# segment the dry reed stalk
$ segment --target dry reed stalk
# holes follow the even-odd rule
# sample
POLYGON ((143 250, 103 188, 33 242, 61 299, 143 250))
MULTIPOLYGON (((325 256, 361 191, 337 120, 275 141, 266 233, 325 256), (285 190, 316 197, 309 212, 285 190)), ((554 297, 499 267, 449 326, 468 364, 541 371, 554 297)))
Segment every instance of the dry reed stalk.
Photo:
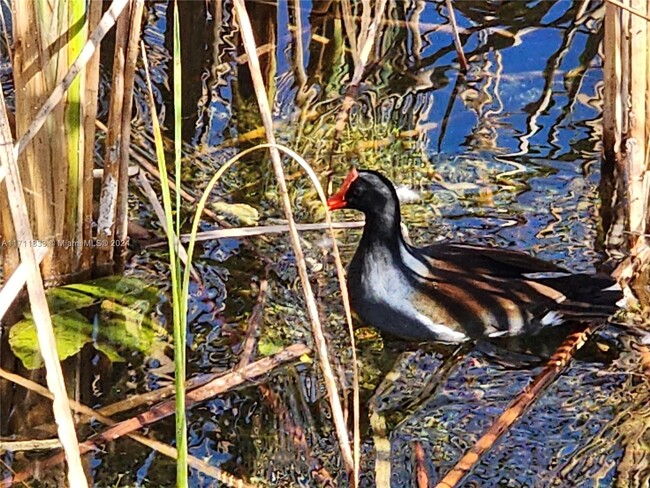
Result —
POLYGON ((15 452, 20 451, 26 451, 47 450, 58 449, 62 447, 60 440, 57 437, 52 439, 37 439, 17 441, 0 441, 0 454, 9 451, 15 452))
MULTIPOLYGON (((99 85, 100 51, 100 43, 90 56, 85 68, 86 77, 85 84, 86 97, 88 102, 84 108, 83 130, 85 135, 84 144, 82 179, 82 192, 81 199, 83 211, 81 226, 81 235, 91 238, 93 234, 92 230, 93 218, 92 212, 93 206, 93 177, 96 135, 96 128, 95 121, 97 116, 99 85)), ((102 10, 102 0, 89 0, 88 5, 88 30, 94 33, 99 26, 102 10)), ((80 263, 81 269, 92 269, 93 250, 92 246, 82 246, 81 251, 80 263)))
MULTIPOLYGON (((245 382, 256 378, 271 371, 276 367, 284 363, 295 360, 301 356, 310 353, 311 349, 307 346, 302 344, 294 344, 274 355, 257 361, 238 371, 234 371, 219 377, 204 385, 187 393, 186 398, 186 404, 190 407, 196 403, 206 400, 231 389, 245 382)), ((136 416, 114 424, 105 431, 94 436, 78 445, 80 452, 85 453, 95 449, 100 445, 132 433, 137 430, 174 414, 175 410, 175 401, 171 399, 155 405, 145 412, 136 416)), ((3 480, 3 486, 8 486, 12 483, 22 482, 28 480, 35 474, 36 466, 31 466, 8 479, 3 480)), ((63 459, 62 455, 57 454, 39 463, 38 469, 47 469, 60 463, 63 459)))
POLYGON ((460 65, 462 71, 466 72, 469 68, 468 63, 464 54, 462 44, 460 40, 458 28, 452 3, 452 0, 445 0, 445 2, 449 16, 449 19, 452 26, 453 35, 454 43, 460 65))
MULTIPOLYGON (((25 284, 27 277, 30 271, 27 265, 23 262, 15 269, 0 291, 0 322, 13 303, 16 297, 20 292, 25 284)), ((35 250, 35 257, 37 264, 40 264, 47 252, 47 247, 37 247, 35 250)))
POLYGON ((45 364, 47 385, 54 397, 52 407, 59 437, 64 448, 65 458, 68 464, 68 481, 71 486, 82 488, 88 486, 81 461, 79 448, 57 351, 55 338, 39 265, 32 244, 33 236, 16 158, 5 105, 4 95, 0 89, 0 164, 7 168, 6 184, 11 215, 17 238, 30 245, 19 246, 20 260, 28 266, 27 286, 32 314, 37 331, 38 344, 45 364))
MULTIPOLYGON (((647 189, 650 176, 645 159, 646 155, 646 128, 645 113, 646 97, 650 95, 646 90, 648 72, 646 65, 648 42, 647 30, 648 22, 636 15, 631 15, 629 19, 629 29, 627 33, 630 37, 630 64, 629 133, 625 149, 628 156, 629 172, 628 188, 629 194, 629 230, 633 233, 639 235, 646 233, 646 216, 648 201, 647 189)), ((644 14, 649 0, 631 0, 631 7, 644 14)))
MULTIPOLYGON (((323 334, 317 308, 311 287, 302 249, 293 217, 281 160, 278 148, 270 147, 270 154, 290 232, 291 243, 294 250, 298 270, 309 315, 321 369, 325 382, 335 427, 341 450, 343 460, 348 470, 352 475, 352 486, 357 486, 357 479, 354 459, 350 448, 347 430, 336 383, 328 357, 327 344, 323 334)), ((275 145, 272 116, 262 76, 253 33, 249 18, 243 0, 234 0, 234 8, 239 25, 245 50, 249 56, 249 65, 255 91, 268 142, 275 145)))
MULTIPOLYGON (((131 10, 129 36, 126 52, 124 75, 124 97, 121 118, 121 142, 119 147, 118 164, 118 180, 114 239, 119 242, 125 243, 127 239, 128 215, 128 196, 129 192, 128 183, 128 168, 130 157, 130 145, 133 93, 141 28, 144 5, 144 0, 134 0, 131 10)), ((117 267, 121 269, 124 265, 127 249, 126 244, 117 248, 117 267)))
POLYGON ((604 54, 604 74, 605 82, 604 86, 603 119, 603 143, 606 160, 613 162, 620 148, 621 136, 620 122, 622 118, 622 106, 619 87, 621 64, 619 45, 621 41, 620 22, 618 15, 617 7, 607 1, 604 19, 604 38, 603 42, 604 54))
POLYGON ((372 435, 375 448, 375 486, 378 488, 391 488, 391 446, 389 437, 387 431, 386 420, 384 416, 376 412, 370 413, 370 423, 373 433, 372 435))
POLYGON ((429 488, 429 479, 426 468, 425 459, 425 453, 423 448, 421 442, 415 440, 414 445, 415 458, 416 470, 416 482, 418 488, 429 488))
POLYGON ((620 2, 616 0, 605 0, 606 3, 620 8, 634 15, 646 20, 646 21, 650 22, 650 16, 647 15, 647 13, 642 12, 624 3, 620 2))
MULTIPOLYGON (((293 57, 292 64, 296 81, 297 91, 296 98, 298 104, 303 105, 305 93, 305 89, 307 82, 307 76, 305 68, 303 49, 304 51, 302 32, 303 34, 301 0, 293 0, 292 4, 295 27, 291 32, 295 46, 293 49, 293 57)), ((301 110, 301 118, 306 114, 307 110, 301 110)))
MULTIPOLYGON (((225 238, 249 237, 259 235, 263 235, 275 233, 283 233, 289 231, 289 225, 273 225, 242 227, 227 229, 220 229, 198 233, 196 241, 201 241, 225 238)), ((309 231, 328 230, 330 227, 327 223, 312 223, 308 224, 296 224, 297 231, 309 231)), ((365 225, 365 221, 356 221, 352 222, 332 222, 331 229, 344 229, 361 228, 365 225)), ((181 242, 187 242, 190 236, 189 234, 181 234, 181 242)))
POLYGON ((126 97, 125 84, 125 75, 126 53, 129 42, 130 18, 134 6, 131 0, 125 10, 118 19, 116 27, 110 98, 104 161, 104 172, 99 199, 99 214, 97 220, 97 245, 95 251, 95 266, 100 274, 112 273, 114 266, 114 248, 112 241, 115 235, 120 173, 120 161, 122 142, 122 114, 126 97))
POLYGON ((457 486, 482 457, 497 441, 539 398, 545 390, 561 373, 566 367, 576 351, 584 345, 590 336, 605 324, 597 324, 592 326, 588 326, 581 331, 571 334, 558 348, 546 364, 542 371, 529 386, 524 389, 510 404, 488 430, 456 464, 435 487, 437 488, 452 488, 457 486))
MULTIPOLYGON (((356 67, 360 62, 359 57, 359 51, 357 45, 357 35, 353 12, 350 0, 342 0, 341 3, 343 23, 348 34, 347 38, 350 45, 350 53, 353 59, 353 63, 356 67)), ((364 9, 362 18, 364 19, 370 14, 364 9)))
MULTIPOLYGON (((188 456, 188 464, 192 467, 209 475, 227 486, 247 488, 254 486, 220 469, 209 465, 205 462, 192 456, 188 456)), ((52 399, 52 394, 45 388, 38 384, 19 375, 4 370, 0 368, 0 376, 14 383, 38 394, 46 398, 52 399)), ((130 438, 144 445, 173 459, 177 458, 177 450, 173 447, 166 444, 135 433, 126 435, 130 438)), ((91 418, 109 426, 115 425, 116 421, 105 415, 102 415, 101 410, 97 411, 71 399, 70 404, 73 410, 89 419, 91 418)), ((3 487, 7 481, 3 479, 2 483, 3 487)))

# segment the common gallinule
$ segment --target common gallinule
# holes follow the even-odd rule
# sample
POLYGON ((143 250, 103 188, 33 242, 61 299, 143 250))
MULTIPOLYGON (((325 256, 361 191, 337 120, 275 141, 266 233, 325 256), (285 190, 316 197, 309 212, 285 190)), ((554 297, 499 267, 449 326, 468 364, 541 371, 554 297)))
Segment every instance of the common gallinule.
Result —
POLYGON ((392 335, 407 340, 458 343, 471 339, 535 334, 544 327, 557 325, 570 320, 582 321, 610 316, 616 309, 616 303, 622 295, 610 277, 601 275, 573 274, 561 267, 517 251, 463 244, 443 243, 422 247, 414 247, 405 241, 400 228, 401 220, 398 196, 392 182, 378 172, 352 169, 340 189, 327 202, 330 210, 348 208, 362 211, 365 215, 365 225, 362 237, 348 270, 348 288, 352 307, 364 322, 392 335))

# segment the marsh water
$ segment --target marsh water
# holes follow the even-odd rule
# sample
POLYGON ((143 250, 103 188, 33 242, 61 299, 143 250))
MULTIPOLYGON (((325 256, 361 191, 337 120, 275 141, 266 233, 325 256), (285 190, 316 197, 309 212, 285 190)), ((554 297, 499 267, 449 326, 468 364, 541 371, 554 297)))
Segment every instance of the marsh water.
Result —
MULTIPOLYGON (((247 2, 274 115, 276 138, 306 157, 330 190, 341 183, 350 166, 377 169, 417 193, 401 210, 414 244, 451 240, 521 249, 575 271, 611 270, 613 261, 604 251, 599 198, 602 94, 602 61, 599 56, 604 8, 599 2, 507 2, 462 0, 453 3, 470 72, 460 73, 445 2, 389 2, 375 49, 344 132, 336 142, 334 125, 354 68, 338 2, 247 2)), ((469 474, 462 487, 648 486, 648 391, 639 377, 630 338, 615 327, 607 327, 469 474)), ((362 391, 362 486, 375 486, 377 439, 383 436, 390 444, 391 487, 415 486, 416 448, 424 451, 424 462, 431 484, 440 479, 541 369, 541 359, 533 354, 525 358, 475 347, 459 357, 428 347, 390 344, 359 323, 357 342, 362 391), (367 418, 374 411, 386 421, 386 434, 377 433, 367 418)), ((316 462, 332 474, 338 487, 347 485, 320 373, 314 364, 305 361, 278 369, 262 379, 189 409, 190 454, 261 486, 318 486, 312 474, 316 462), (284 419, 286 415, 306 432, 307 453, 297 445, 284 419)), ((195 262, 203 286, 192 285, 188 338, 189 375, 227 370, 237 364, 246 325, 263 279, 269 287, 256 355, 267 355, 296 342, 313 343, 288 235, 282 234, 203 242, 195 262)), ((182 179, 190 192, 199 195, 214 172, 239 150, 263 141, 260 118, 230 1, 179 2, 181 22, 184 162, 182 179)), ((227 173, 211 199, 241 206, 212 206, 231 225, 265 225, 285 222, 269 158, 260 150, 227 173)), ((330 248, 325 232, 302 232, 308 264, 339 380, 350 387, 351 355, 330 248)), ((120 440, 92 456, 90 464, 95 486, 174 486, 175 462, 130 440, 120 440)), ((87 372, 98 380, 88 402, 97 407, 171 383, 166 360, 133 354, 128 360, 87 372)), ((143 34, 165 132, 172 138, 171 61, 171 5, 148 2, 143 34)), ((157 318, 169 326, 169 271, 165 248, 142 245, 134 250, 126 271, 160 289, 157 318)), ((287 161, 285 170, 297 221, 322 223, 324 212, 309 181, 297 165, 287 161)), ((133 128, 134 164, 143 159, 156 164, 141 72, 137 81, 133 128)), ((131 198, 132 220, 159 233, 160 226, 143 191, 134 183, 131 198)), ((336 232, 346 261, 350 259, 360 236, 358 228, 336 232)), ((174 443, 173 418, 149 428, 148 435, 174 443)), ((214 486, 214 479, 192 469, 191 486, 214 486)), ((357 221, 361 215, 345 211, 336 218, 357 221)), ((188 228, 193 206, 187 202, 183 214, 188 228)), ((218 225, 204 218, 203 231, 218 225)), ((109 95, 108 76, 102 86, 109 95)))

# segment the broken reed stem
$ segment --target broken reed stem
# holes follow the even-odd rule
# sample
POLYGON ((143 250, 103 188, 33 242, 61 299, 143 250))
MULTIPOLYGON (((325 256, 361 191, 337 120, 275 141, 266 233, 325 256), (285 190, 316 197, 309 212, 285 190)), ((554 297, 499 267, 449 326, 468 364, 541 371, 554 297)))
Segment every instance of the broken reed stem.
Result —
MULTIPOLYGON (((294 344, 274 355, 255 362, 238 371, 233 371, 214 379, 208 383, 186 393, 186 404, 188 408, 197 403, 204 401, 269 372, 278 366, 287 362, 293 361, 303 355, 311 352, 311 348, 302 344, 294 344)), ((148 411, 114 424, 105 431, 94 436, 79 445, 79 450, 83 454, 97 448, 102 444, 112 441, 174 414, 175 410, 175 399, 170 399, 153 406, 148 411)), ((63 455, 57 454, 34 465, 4 480, 2 486, 9 486, 13 483, 22 482, 27 480, 34 476, 36 469, 46 469, 56 465, 63 461, 63 455)))
POLYGON ((461 68, 462 71, 465 72, 469 69, 469 66, 466 58, 464 54, 462 44, 460 40, 458 28, 453 7, 452 0, 444 0, 448 11, 449 17, 450 22, 452 26, 454 43, 461 68))
POLYGON ((124 83, 127 46, 129 42, 130 16, 133 6, 130 2, 125 11, 119 18, 116 26, 108 120, 107 125, 108 131, 106 137, 104 153, 104 171, 99 198, 99 215, 97 219, 97 244, 95 252, 95 266, 102 274, 112 271, 114 260, 114 247, 111 242, 115 234, 115 222, 117 210, 118 193, 122 190, 119 186, 120 159, 122 143, 122 115, 125 98, 125 81, 124 83))
MULTIPOLYGON (((81 460, 75 428, 71 413, 59 358, 50 314, 42 278, 34 247, 30 246, 19 246, 20 261, 26 264, 28 271, 26 279, 30 305, 37 332, 38 345, 45 364, 47 385, 54 397, 52 408, 57 427, 57 432, 64 449, 65 458, 68 464, 68 483, 72 486, 81 488, 88 486, 81 460)), ((0 166, 4 166, 7 170, 5 181, 16 237, 23 242, 32 243, 34 237, 31 226, 16 157, 17 151, 13 150, 13 141, 8 121, 4 95, 0 89, 0 166)))
MULTIPOLYGON (((188 456, 188 464, 192 467, 209 475, 227 486, 248 488, 253 486, 236 477, 193 456, 188 456)), ((38 394, 46 398, 52 399, 51 393, 41 385, 16 374, 6 371, 0 368, 0 376, 14 383, 38 394)), ((166 444, 135 433, 126 434, 130 438, 160 453, 173 459, 177 458, 177 450, 173 447, 166 444)), ((116 421, 107 416, 102 414, 102 409, 97 411, 71 399, 70 402, 71 407, 76 413, 80 414, 89 419, 94 419, 106 425, 110 426, 115 425, 116 421)), ((8 480, 2 480, 3 487, 8 480)), ((2 447, 4 443, 0 443, 0 451, 2 447)))
POLYGON ((429 488, 429 480, 426 468, 425 459, 425 454, 424 450, 420 441, 415 441, 414 444, 415 459, 416 471, 416 480, 417 488, 429 488))
MULTIPOLYGON (((336 383, 329 360, 327 346, 310 282, 298 233, 296 229, 279 151, 276 147, 270 147, 270 154, 290 232, 290 240, 295 254, 296 262, 311 324, 319 361, 332 411, 332 415, 341 450, 342 458, 352 479, 352 486, 357 486, 357 479, 354 459, 350 448, 347 428, 336 383)), ((268 142, 272 144, 276 143, 273 131, 273 120, 257 54, 255 41, 249 17, 243 0, 234 0, 234 8, 239 25, 244 47, 249 57, 249 65, 253 84, 268 142)))
POLYGON ((592 326, 588 326, 581 331, 569 335, 548 361, 542 371, 526 389, 512 402, 487 431, 444 477, 436 486, 436 488, 452 488, 457 486, 482 457, 497 441, 524 413, 533 403, 537 401, 546 388, 557 378, 568 364, 577 350, 583 346, 592 334, 605 324, 600 323, 592 326))

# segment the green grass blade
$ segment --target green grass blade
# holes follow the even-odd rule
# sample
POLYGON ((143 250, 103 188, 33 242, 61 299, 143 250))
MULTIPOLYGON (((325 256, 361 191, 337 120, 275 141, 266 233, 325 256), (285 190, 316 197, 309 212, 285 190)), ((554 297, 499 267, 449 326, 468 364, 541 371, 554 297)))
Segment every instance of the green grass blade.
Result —
MULTIPOLYGON (((179 311, 178 316, 179 322, 174 324, 175 352, 176 418, 176 440, 178 453, 177 466, 177 486, 184 488, 188 486, 187 445, 187 435, 185 405, 186 346, 187 306, 188 293, 182 290, 180 262, 175 271, 174 288, 180 292, 180 302, 174 302, 174 308, 178 305, 179 311)), ((181 189, 181 104, 182 100, 181 81, 181 48, 178 4, 175 0, 173 14, 173 56, 174 130, 175 178, 176 188, 181 189)), ((181 234, 181 192, 176 190, 176 236, 181 234)), ((189 272, 192 262, 188 260, 187 267, 189 272)))

